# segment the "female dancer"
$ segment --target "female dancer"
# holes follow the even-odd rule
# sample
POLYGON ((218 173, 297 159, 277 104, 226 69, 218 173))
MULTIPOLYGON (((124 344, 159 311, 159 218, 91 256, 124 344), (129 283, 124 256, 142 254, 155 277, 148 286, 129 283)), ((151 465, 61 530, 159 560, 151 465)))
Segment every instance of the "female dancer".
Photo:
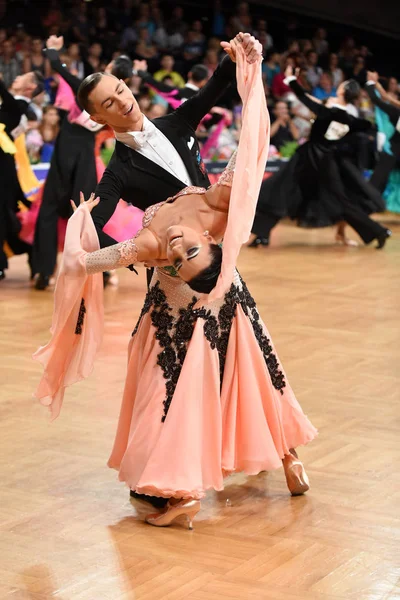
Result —
POLYGON ((400 194, 399 189, 399 174, 394 171, 399 171, 400 157, 400 104, 386 92, 379 83, 379 75, 375 72, 368 72, 367 77, 367 83, 365 87, 369 97, 375 106, 377 111, 380 110, 386 115, 390 123, 392 134, 386 148, 381 152, 379 160, 369 182, 373 185, 382 193, 384 192, 389 180, 389 176, 392 176, 392 189, 389 193, 387 208, 395 212, 400 212, 399 199, 400 194), (381 97, 377 94, 381 93, 381 97))
POLYGON ((289 489, 293 495, 303 494, 309 488, 307 476, 294 448, 312 440, 317 432, 302 411, 289 385, 252 297, 234 266, 242 243, 248 238, 268 150, 267 135, 269 123, 262 83, 260 61, 249 66, 241 48, 237 52, 237 79, 244 106, 243 126, 238 150, 217 184, 208 189, 189 187, 168 200, 148 209, 143 218, 143 228, 134 239, 100 250, 94 226, 89 213, 98 202, 93 196, 79 207, 69 222, 62 269, 57 286, 52 341, 35 355, 45 366, 45 374, 35 395, 51 407, 53 418, 59 413, 65 387, 88 374, 101 336, 100 273, 105 269, 126 266, 137 261, 157 265, 141 314, 130 343, 128 373, 117 433, 109 465, 119 471, 119 478, 137 492, 171 499, 164 511, 147 517, 147 522, 156 526, 170 525, 178 516, 186 515, 190 527, 207 489, 223 490, 223 476, 236 471, 254 474, 283 465, 289 489), (224 237, 224 251, 218 244, 224 237), (162 265, 172 265, 176 272, 162 265))
MULTIPOLYGON (((377 190, 366 182, 358 168, 337 150, 339 145, 352 133, 367 131, 371 126, 369 122, 350 115, 346 109, 347 104, 355 102, 359 95, 360 87, 355 81, 346 81, 340 85, 337 92, 338 104, 329 108, 309 97, 293 75, 293 69, 288 66, 286 81, 296 95, 316 116, 311 132, 309 142, 299 148, 292 159, 274 176, 264 181, 262 185, 255 219, 252 231, 253 235, 251 246, 268 245, 270 231, 282 217, 288 216, 298 221, 300 225, 311 227, 322 227, 345 221, 354 228, 367 245, 376 239, 378 249, 383 247, 391 232, 369 218, 370 213, 384 211, 384 202, 377 190)), ((346 242, 342 228, 338 235, 346 242)))

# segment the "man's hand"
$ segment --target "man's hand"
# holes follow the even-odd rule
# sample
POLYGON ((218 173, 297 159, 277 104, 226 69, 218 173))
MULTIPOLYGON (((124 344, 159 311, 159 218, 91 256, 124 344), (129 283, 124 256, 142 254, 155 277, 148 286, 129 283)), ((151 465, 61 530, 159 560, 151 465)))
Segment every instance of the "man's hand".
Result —
POLYGON ((54 49, 58 51, 62 49, 64 45, 64 40, 63 36, 59 36, 51 35, 46 42, 46 48, 49 49, 54 49))
POLYGON ((147 60, 134 60, 133 65, 133 70, 137 72, 139 71, 143 71, 147 72, 148 70, 147 60))
POLYGON ((233 62, 236 62, 236 53, 238 45, 242 45, 245 52, 247 62, 251 64, 257 61, 259 57, 262 57, 262 47, 260 42, 253 36, 248 33, 244 33, 240 32, 236 37, 229 42, 221 42, 221 46, 230 57, 233 62))
POLYGON ((377 72, 367 71, 367 82, 369 81, 373 81, 374 83, 378 83, 379 77, 378 73, 377 72))

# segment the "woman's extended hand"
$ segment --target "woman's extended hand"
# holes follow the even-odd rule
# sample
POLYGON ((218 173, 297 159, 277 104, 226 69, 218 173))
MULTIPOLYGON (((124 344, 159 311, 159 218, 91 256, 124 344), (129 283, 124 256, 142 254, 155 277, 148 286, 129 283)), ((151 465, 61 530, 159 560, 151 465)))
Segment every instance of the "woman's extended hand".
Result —
POLYGON ((95 194, 93 193, 92 193, 87 201, 85 201, 84 196, 82 192, 80 192, 80 203, 79 207, 76 206, 73 200, 70 201, 74 212, 76 212, 80 206, 84 206, 91 212, 95 206, 97 206, 100 201, 100 197, 95 198, 95 194))

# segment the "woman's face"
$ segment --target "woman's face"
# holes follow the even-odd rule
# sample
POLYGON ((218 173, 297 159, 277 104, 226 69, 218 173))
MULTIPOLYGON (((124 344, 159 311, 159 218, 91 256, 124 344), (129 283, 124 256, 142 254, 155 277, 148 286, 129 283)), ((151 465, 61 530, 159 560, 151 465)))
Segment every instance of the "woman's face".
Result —
POLYGON ((68 53, 73 60, 77 60, 79 58, 80 54, 80 52, 79 45, 74 43, 75 44, 71 44, 68 49, 68 53))
POLYGON ((338 58, 337 54, 331 54, 330 57, 330 67, 332 68, 336 68, 338 65, 338 58))
POLYGON ((190 281, 210 265, 211 260, 210 251, 210 244, 216 243, 212 237, 205 232, 201 234, 189 227, 179 226, 173 226, 168 228, 167 232, 167 257, 170 262, 178 272, 180 277, 185 281, 190 281))
POLYGON ((44 114, 43 119, 43 123, 44 121, 47 125, 54 126, 58 123, 59 119, 59 115, 57 109, 53 108, 55 109, 50 109, 44 114))

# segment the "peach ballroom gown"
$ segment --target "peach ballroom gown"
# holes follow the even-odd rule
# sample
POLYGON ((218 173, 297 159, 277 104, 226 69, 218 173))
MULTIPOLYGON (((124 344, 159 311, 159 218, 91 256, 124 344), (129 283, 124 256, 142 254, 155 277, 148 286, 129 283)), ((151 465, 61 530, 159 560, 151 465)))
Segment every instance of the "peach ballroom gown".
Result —
MULTIPOLYGON (((239 51, 237 64, 238 86, 244 105, 243 126, 233 179, 227 228, 225 233, 221 274, 216 287, 207 297, 199 295, 169 269, 155 270, 140 316, 129 343, 127 376, 115 441, 108 464, 119 471, 119 479, 139 493, 164 497, 202 498, 208 489, 222 490, 224 475, 240 471, 252 474, 281 467, 283 458, 290 450, 311 441, 317 432, 303 412, 293 393, 253 298, 235 268, 239 248, 249 236, 268 150, 267 134, 269 121, 262 90, 260 62, 250 66, 239 51)), ((44 366, 44 373, 36 393, 42 404, 49 405, 53 418, 59 415, 66 387, 90 374, 102 334, 102 271, 131 264, 137 253, 134 239, 100 250, 97 235, 89 212, 83 204, 69 220, 63 262, 56 289, 51 341, 34 355, 44 366)), ((148 226, 157 213, 158 205, 147 210, 143 219, 143 227, 148 226)), ((222 176, 221 184, 230 184, 229 168, 222 176)), ((179 196, 191 194, 190 188, 180 192, 179 196)))

